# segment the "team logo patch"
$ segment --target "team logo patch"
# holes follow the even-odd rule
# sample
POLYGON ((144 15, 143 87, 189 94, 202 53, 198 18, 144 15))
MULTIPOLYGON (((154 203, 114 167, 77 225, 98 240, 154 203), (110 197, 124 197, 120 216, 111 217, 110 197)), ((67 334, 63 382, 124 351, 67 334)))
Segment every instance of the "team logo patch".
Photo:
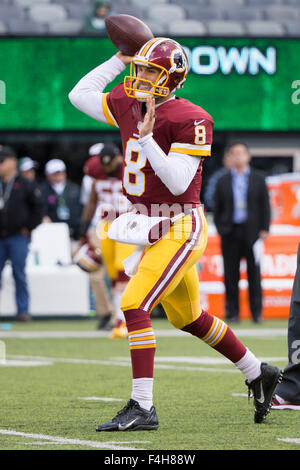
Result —
POLYGON ((176 65, 176 72, 182 72, 186 69, 187 63, 185 56, 180 50, 181 49, 176 49, 172 54, 170 60, 171 58, 171 62, 172 66, 176 65))

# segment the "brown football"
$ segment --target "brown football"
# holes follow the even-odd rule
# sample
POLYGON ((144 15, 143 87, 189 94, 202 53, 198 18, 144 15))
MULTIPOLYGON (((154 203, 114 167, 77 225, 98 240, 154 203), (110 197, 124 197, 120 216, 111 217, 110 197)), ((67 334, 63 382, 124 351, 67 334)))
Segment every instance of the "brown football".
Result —
POLYGON ((107 34, 111 41, 123 54, 133 56, 146 42, 154 37, 149 27, 139 19, 133 16, 124 14, 109 15, 105 20, 107 34))

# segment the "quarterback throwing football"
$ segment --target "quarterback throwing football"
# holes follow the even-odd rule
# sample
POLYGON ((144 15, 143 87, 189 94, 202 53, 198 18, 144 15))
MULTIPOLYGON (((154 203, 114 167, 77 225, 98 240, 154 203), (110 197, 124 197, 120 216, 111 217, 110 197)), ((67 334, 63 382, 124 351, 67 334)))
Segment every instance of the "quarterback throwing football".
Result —
POLYGON ((174 326, 199 338, 233 362, 246 378, 246 383, 253 393, 255 409, 254 421, 258 423, 262 422, 269 411, 275 387, 282 377, 279 368, 261 362, 236 337, 230 328, 220 319, 201 309, 196 263, 204 251, 207 243, 207 226, 200 201, 202 165, 206 157, 210 157, 213 132, 213 119, 206 111, 186 100, 175 96, 174 91, 183 87, 188 71, 188 62, 184 50, 179 43, 168 38, 154 38, 147 42, 134 57, 125 56, 120 52, 84 76, 69 94, 70 100, 75 107, 97 120, 118 127, 121 133, 123 148, 123 192, 134 206, 151 220, 170 220, 169 229, 157 237, 156 241, 145 245, 141 259, 122 296, 121 306, 126 320, 132 364, 132 395, 126 406, 110 421, 98 426, 97 431, 153 430, 158 428, 158 418, 152 401, 154 362, 156 342, 150 319, 151 312, 158 303, 162 304, 169 320, 174 326), (105 87, 130 64, 130 74, 108 94, 104 92, 105 87))

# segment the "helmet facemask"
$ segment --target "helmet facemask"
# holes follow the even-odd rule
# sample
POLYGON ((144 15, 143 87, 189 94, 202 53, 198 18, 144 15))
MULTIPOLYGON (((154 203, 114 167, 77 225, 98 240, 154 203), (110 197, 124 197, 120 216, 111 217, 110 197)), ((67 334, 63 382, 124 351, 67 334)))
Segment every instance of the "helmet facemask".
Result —
POLYGON ((169 77, 169 72, 164 68, 155 64, 141 60, 136 56, 130 65, 130 75, 124 77, 124 88, 127 96, 138 99, 140 101, 146 101, 149 96, 160 97, 166 98, 170 94, 170 90, 168 87, 164 86, 167 82, 169 77), (152 81, 138 77, 137 68, 138 65, 149 67, 154 67, 159 70, 160 70, 159 74, 154 83, 152 81), (146 84, 152 86, 148 89, 141 89, 137 88, 142 84, 146 84))
POLYGON ((140 101, 146 101, 148 96, 152 96, 157 99, 166 98, 174 91, 179 88, 182 88, 188 71, 188 61, 185 53, 182 47, 177 42, 167 38, 155 38, 150 40, 144 45, 133 59, 130 65, 130 75, 124 77, 124 86, 125 92, 129 97, 138 99, 140 101), (159 73, 154 82, 150 80, 138 77, 138 66, 155 68, 159 73), (140 89, 141 84, 147 84, 149 89, 140 89))

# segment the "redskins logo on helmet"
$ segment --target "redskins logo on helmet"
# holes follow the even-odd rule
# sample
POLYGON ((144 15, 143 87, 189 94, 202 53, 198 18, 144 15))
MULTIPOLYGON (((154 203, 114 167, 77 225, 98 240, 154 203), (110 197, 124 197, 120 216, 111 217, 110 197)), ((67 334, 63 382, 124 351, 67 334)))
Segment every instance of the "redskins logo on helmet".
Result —
POLYGON ((136 98, 141 101, 146 101, 148 96, 161 97, 167 97, 170 93, 179 88, 182 88, 188 71, 188 61, 184 50, 180 44, 173 40, 168 38, 154 38, 145 43, 134 58, 130 65, 130 75, 124 78, 124 88, 126 93, 129 97, 136 98), (155 82, 138 77, 138 66, 151 67, 157 68, 159 72, 155 82))
POLYGON ((90 247, 88 243, 85 243, 77 252, 73 254, 73 261, 79 268, 88 273, 95 272, 99 270, 102 264, 101 254, 96 252, 92 247, 90 247))

